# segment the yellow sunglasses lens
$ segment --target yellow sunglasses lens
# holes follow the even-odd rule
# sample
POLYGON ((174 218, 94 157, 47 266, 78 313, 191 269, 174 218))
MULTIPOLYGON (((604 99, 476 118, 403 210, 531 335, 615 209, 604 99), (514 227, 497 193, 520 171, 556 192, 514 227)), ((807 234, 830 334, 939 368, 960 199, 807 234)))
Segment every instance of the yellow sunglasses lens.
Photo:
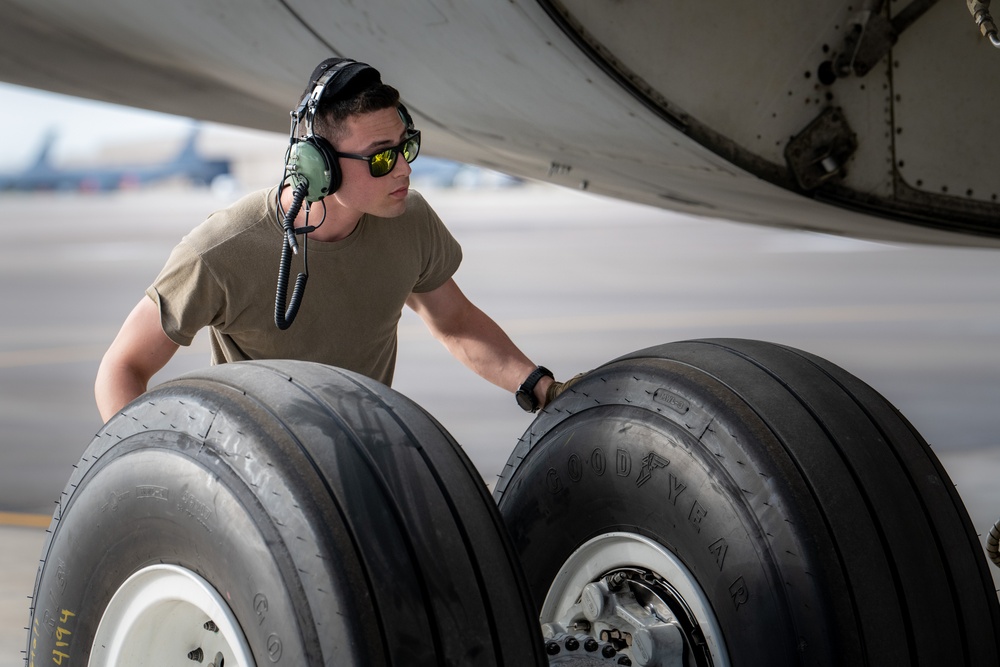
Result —
POLYGON ((409 163, 413 161, 417 156, 420 145, 419 138, 415 137, 407 141, 403 147, 402 152, 405 160, 409 163))
POLYGON ((381 152, 372 156, 370 160, 370 171, 372 176, 377 177, 386 175, 391 171, 395 163, 396 157, 396 151, 392 149, 381 152))

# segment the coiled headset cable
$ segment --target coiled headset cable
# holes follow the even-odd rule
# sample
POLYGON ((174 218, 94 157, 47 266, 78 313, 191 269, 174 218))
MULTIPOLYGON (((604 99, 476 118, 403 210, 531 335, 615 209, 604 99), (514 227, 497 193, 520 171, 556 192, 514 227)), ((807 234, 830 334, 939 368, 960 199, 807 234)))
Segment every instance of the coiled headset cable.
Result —
POLYGON ((277 215, 280 219, 284 233, 281 256, 278 273, 274 317, 277 328, 281 330, 287 330, 295 320, 308 279, 308 264, 307 260, 308 242, 308 234, 320 227, 325 220, 326 212, 324 203, 324 213, 320 223, 314 226, 308 225, 309 205, 306 209, 306 226, 294 229, 294 222, 307 195, 309 187, 308 182, 302 180, 293 190, 291 203, 287 212, 282 211, 280 186, 276 194, 277 204, 277 215), (298 273, 290 299, 287 294, 292 255, 298 253, 298 244, 294 236, 299 234, 303 235, 302 245, 303 249, 303 272, 298 273))

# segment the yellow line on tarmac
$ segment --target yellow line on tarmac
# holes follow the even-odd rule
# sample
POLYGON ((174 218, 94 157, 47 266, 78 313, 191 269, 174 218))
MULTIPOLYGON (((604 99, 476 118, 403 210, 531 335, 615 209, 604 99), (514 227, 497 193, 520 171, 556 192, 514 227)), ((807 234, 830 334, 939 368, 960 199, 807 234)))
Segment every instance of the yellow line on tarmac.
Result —
POLYGON ((0 526, 25 527, 47 528, 53 518, 49 515, 18 513, 4 512, 0 512, 0 526))

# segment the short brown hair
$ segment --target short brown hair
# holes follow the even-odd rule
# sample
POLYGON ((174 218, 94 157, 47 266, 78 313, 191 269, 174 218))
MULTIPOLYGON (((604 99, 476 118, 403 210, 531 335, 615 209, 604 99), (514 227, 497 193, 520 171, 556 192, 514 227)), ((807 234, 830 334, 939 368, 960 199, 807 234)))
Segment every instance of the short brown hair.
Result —
POLYGON ((344 134, 344 121, 351 116, 369 113, 388 108, 397 108, 400 103, 399 92, 391 86, 378 82, 357 92, 346 99, 322 100, 318 106, 313 123, 314 132, 326 138, 331 144, 335 144, 344 134))

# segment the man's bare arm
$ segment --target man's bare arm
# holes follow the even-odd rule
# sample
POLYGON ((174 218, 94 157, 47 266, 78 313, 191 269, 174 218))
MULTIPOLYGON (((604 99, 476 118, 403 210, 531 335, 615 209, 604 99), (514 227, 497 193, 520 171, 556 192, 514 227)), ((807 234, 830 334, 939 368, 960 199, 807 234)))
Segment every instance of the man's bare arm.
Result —
POLYGON ((179 346, 165 335, 161 327, 157 305, 149 297, 143 297, 126 319, 120 331, 104 356, 100 365, 95 384, 95 396, 102 419, 106 422, 124 406, 145 392, 149 381, 172 357, 179 346))
MULTIPOLYGON (((471 302, 461 291, 452 278, 440 287, 428 293, 413 293, 406 302, 422 319, 435 337, 458 359, 469 368, 492 383, 514 393, 536 366, 511 340, 498 324, 471 302)), ((534 388, 541 407, 546 403, 546 390, 552 382, 551 378, 543 377, 534 388)))

